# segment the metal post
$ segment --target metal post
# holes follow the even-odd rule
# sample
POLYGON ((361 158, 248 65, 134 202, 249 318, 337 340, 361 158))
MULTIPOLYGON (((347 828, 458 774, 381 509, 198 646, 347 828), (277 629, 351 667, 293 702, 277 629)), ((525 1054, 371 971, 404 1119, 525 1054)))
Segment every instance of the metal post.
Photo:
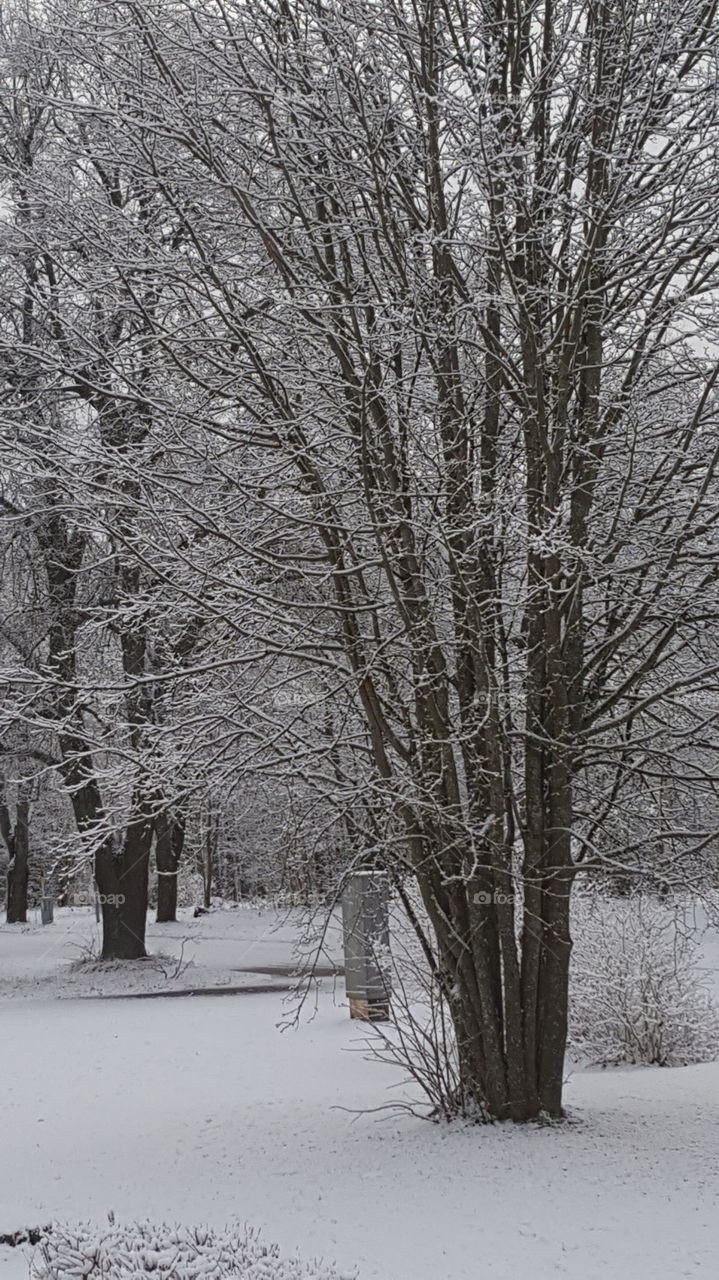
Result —
POLYGON ((54 923, 54 896, 51 891, 51 887, 46 876, 44 867, 41 867, 39 877, 41 925, 48 925, 54 923))
POLYGON ((356 872, 347 879, 342 898, 346 989, 349 1002, 351 1018, 369 1021, 388 1021, 391 988, 389 937, 389 891, 386 874, 379 872, 356 872))

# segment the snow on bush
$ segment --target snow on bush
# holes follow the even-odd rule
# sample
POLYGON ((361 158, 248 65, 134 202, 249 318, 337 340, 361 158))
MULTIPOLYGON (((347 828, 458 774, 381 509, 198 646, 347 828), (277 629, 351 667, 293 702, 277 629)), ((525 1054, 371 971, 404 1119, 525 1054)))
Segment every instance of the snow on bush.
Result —
POLYGON ((572 932, 574 941, 570 993, 570 1046, 575 1056, 599 1065, 637 1064, 680 1065, 712 1059, 719 1054, 719 1016, 708 989, 710 977, 702 967, 698 945, 685 927, 681 910, 642 895, 622 899, 599 896, 577 897, 573 907, 572 932))
POLYGON ((150 1276, 157 1280, 313 1280, 351 1280, 317 1262, 308 1263, 281 1257, 276 1246, 263 1243, 255 1232, 234 1230, 214 1231, 205 1227, 182 1227, 144 1222, 119 1225, 112 1221, 105 1230, 92 1224, 67 1225, 54 1223, 43 1236, 30 1262, 30 1280, 77 1280, 87 1277, 97 1280, 135 1280, 150 1276))

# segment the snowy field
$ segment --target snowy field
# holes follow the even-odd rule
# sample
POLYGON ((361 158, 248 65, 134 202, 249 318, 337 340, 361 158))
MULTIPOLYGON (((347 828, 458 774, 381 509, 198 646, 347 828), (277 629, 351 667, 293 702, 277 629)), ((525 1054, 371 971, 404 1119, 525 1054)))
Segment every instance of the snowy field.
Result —
POLYGON ((259 986, 288 988, 296 971, 313 967, 326 976, 341 968, 341 939, 338 921, 330 924, 317 957, 317 930, 311 920, 305 921, 300 912, 241 906, 194 918, 190 910, 179 911, 177 923, 158 925, 148 922, 147 941, 149 960, 111 966, 92 963, 101 950, 101 933, 93 912, 85 908, 56 910, 54 925, 43 928, 32 911, 27 926, 0 924, 0 998, 58 998, 169 992, 259 986))
MULTIPOLYGON (((69 975, 68 934, 77 941, 93 932, 89 913, 69 913, 48 931, 0 930, 2 1094, 0 1104, 0 1233, 57 1219, 145 1218, 221 1225, 245 1220, 291 1253, 324 1258, 360 1280, 673 1280, 686 1276, 715 1277, 719 1266, 719 1066, 576 1072, 566 1089, 571 1122, 558 1127, 437 1128, 410 1115, 373 1111, 406 1094, 392 1068, 365 1060, 362 1031, 349 1021, 340 982, 323 979, 316 1007, 306 1008, 298 1028, 278 1029, 290 1011, 283 991, 169 999, 81 999, 69 975)), ((153 949, 192 951, 193 985, 280 980, 260 971, 290 966, 296 921, 244 910, 188 921, 150 935, 153 949)), ((27 1274, 21 1251, 0 1250, 1 1280, 18 1280, 27 1274)))

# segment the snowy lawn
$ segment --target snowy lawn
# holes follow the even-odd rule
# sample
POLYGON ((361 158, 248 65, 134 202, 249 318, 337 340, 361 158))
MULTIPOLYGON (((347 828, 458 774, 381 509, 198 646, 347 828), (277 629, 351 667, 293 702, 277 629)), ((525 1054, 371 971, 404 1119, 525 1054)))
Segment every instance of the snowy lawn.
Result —
MULTIPOLYGON (((295 1030, 277 1031, 286 1008, 276 994, 143 1000, 17 1000, 0 1002, 2 1089, 0 1105, 0 1233, 57 1219, 146 1218, 221 1226, 233 1219, 247 1221, 288 1252, 335 1261, 343 1272, 357 1266, 360 1280, 539 1280, 674 1280, 686 1276, 714 1277, 719 1254, 719 1066, 583 1072, 573 1076, 566 1095, 574 1122, 560 1127, 439 1128, 409 1116, 350 1115, 347 1110, 380 1107, 397 1094, 393 1069, 364 1061, 360 1032, 329 994, 322 993, 316 1018, 295 1030)), ((0 1251, 1 1280, 27 1275, 20 1251, 0 1251)))
MULTIPOLYGON (((287 974, 313 963, 309 945, 298 949, 304 918, 300 912, 248 906, 215 911, 194 919, 190 910, 181 911, 176 924, 148 923, 147 944, 151 959, 117 966, 93 965, 90 956, 100 954, 100 932, 92 910, 85 908, 55 910, 55 924, 43 928, 32 913, 27 926, 0 924, 0 999, 67 997, 256 986, 287 988, 287 974)), ((327 974, 340 965, 341 951, 339 927, 333 923, 319 959, 320 971, 327 974)))

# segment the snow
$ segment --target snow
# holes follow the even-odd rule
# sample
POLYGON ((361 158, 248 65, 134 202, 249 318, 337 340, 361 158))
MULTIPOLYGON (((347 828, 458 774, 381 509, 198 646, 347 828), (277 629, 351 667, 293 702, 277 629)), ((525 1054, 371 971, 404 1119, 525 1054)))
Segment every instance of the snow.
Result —
MULTIPOLYGON (((556 1126, 437 1127, 408 1114, 376 1109, 410 1096, 392 1067, 366 1060, 366 1030, 350 1022, 340 991, 325 983, 295 1029, 279 1030, 291 1010, 279 992, 185 999, 46 999, 37 980, 33 998, 0 1000, 3 1087, 0 1104, 0 1233, 59 1219, 104 1221, 112 1209, 120 1222, 136 1219, 196 1224, 248 1223, 289 1255, 323 1259, 364 1280, 545 1280, 667 1280, 715 1275, 719 1243, 719 1150, 719 1065, 575 1072, 567 1085, 570 1122, 556 1126)), ((198 921, 196 955, 203 955, 202 930, 213 963, 242 936, 251 956, 279 955, 289 940, 264 932, 268 922, 249 913, 198 921)), ((21 1252, 0 1250, 0 1280, 17 1280, 28 1273, 21 1252)), ((17 958, 22 945, 37 938, 16 933, 1 943, 14 958, 16 979, 40 961, 17 958)))
POLYGON ((101 1275, 106 1280, 140 1280, 151 1272, 155 1280, 353 1280, 314 1262, 282 1257, 276 1247, 263 1242, 256 1233, 231 1230, 216 1232, 209 1229, 134 1222, 123 1226, 111 1222, 99 1228, 93 1224, 79 1224, 73 1227, 55 1226, 45 1234, 31 1256, 31 1280, 82 1280, 89 1275, 101 1275))
MULTIPOLYGON (((0 924, 0 998, 58 998, 186 991, 209 988, 262 986, 285 990, 295 970, 311 964, 309 941, 303 953, 297 954, 297 940, 312 923, 300 912, 253 905, 215 911, 195 919, 189 909, 180 911, 177 923, 159 925, 148 922, 147 945, 151 960, 113 966, 92 963, 101 950, 100 933, 93 911, 83 908, 56 910, 54 925, 44 927, 34 918, 25 926, 0 924)), ((332 924, 320 957, 322 972, 330 973, 341 965, 339 924, 332 924)))

